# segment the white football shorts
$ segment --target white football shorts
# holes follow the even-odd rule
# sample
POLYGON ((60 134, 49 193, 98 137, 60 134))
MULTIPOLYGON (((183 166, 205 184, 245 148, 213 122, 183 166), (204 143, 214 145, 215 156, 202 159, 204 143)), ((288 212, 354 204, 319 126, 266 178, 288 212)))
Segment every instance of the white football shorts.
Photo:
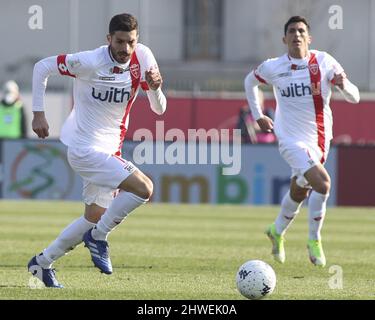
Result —
MULTIPOLYGON (((279 141, 279 150, 281 155, 290 166, 292 171, 291 178, 296 177, 297 179, 296 181, 297 185, 303 188, 312 188, 309 184, 304 175, 307 171, 318 164, 322 164, 320 160, 322 159, 323 153, 318 146, 310 146, 305 143, 300 141, 295 142, 291 142, 279 141)), ((329 151, 330 143, 328 142, 325 147, 324 158, 324 162, 326 161, 329 151)))
POLYGON ((120 157, 96 150, 93 148, 76 148, 68 147, 67 157, 69 162, 74 171, 82 177, 83 181, 83 201, 89 205, 94 203, 103 208, 107 208, 117 193, 117 189, 121 182, 130 176, 137 168, 133 163, 120 157))

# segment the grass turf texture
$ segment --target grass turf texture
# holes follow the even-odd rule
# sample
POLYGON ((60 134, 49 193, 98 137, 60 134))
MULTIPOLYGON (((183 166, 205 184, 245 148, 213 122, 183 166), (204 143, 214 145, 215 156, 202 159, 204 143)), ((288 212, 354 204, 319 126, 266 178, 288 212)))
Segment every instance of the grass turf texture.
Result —
POLYGON ((308 230, 306 208, 303 208, 286 235, 286 263, 282 265, 276 263, 270 254, 271 244, 262 231, 275 219, 278 207, 187 205, 169 205, 149 204, 138 209, 110 235, 109 240, 114 273, 110 276, 101 274, 92 264, 88 250, 81 245, 55 264, 58 279, 66 289, 29 289, 30 274, 26 271, 26 266, 31 257, 49 244, 67 224, 82 214, 83 204, 74 202, 0 201, 0 299, 155 299, 162 300, 177 299, 228 300, 245 299, 236 290, 235 277, 239 266, 247 260, 259 259, 271 264, 277 275, 276 289, 267 299, 375 299, 375 293, 375 235, 374 231, 375 213, 373 208, 329 208, 323 232, 323 242, 328 264, 324 269, 314 267, 309 261, 306 246, 308 230), (337 275, 337 269, 331 265, 341 266, 343 274, 343 289, 331 289, 328 282, 335 283, 331 277, 337 275))

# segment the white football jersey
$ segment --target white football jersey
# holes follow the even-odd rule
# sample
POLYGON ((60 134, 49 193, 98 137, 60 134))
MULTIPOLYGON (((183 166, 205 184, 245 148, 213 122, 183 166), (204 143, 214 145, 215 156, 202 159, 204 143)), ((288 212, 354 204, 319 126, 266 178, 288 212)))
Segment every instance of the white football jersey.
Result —
POLYGON ((157 66, 156 60, 148 47, 138 43, 136 48, 129 62, 125 64, 120 64, 114 60, 110 52, 109 46, 103 46, 91 51, 80 52, 75 54, 59 55, 56 62, 60 74, 70 76, 75 78, 73 91, 74 103, 73 109, 63 126, 61 133, 61 139, 64 144, 79 148, 92 147, 98 150, 112 154, 121 155, 122 144, 125 136, 129 121, 129 112, 141 86, 143 90, 148 90, 148 86, 145 80, 145 71, 157 66))
POLYGON ((331 87, 334 75, 344 71, 340 64, 331 56, 328 53, 315 50, 310 50, 308 56, 304 59, 293 59, 287 54, 280 57, 267 60, 260 65, 254 70, 254 74, 260 83, 272 84, 277 104, 274 125, 275 132, 280 142, 286 141, 291 142, 301 141, 311 146, 318 146, 324 155, 326 146, 332 138, 332 113, 329 105, 331 94, 331 87))

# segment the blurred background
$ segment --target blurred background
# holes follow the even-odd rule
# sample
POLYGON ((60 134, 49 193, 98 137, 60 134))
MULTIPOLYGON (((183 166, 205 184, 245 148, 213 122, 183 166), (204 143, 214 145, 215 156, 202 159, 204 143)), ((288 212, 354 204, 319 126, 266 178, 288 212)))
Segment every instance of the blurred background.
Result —
MULTIPOLYGON (((31 83, 33 66, 40 59, 53 55, 89 50, 105 44, 109 21, 113 15, 123 12, 131 13, 138 18, 141 42, 151 48, 159 64, 164 80, 164 91, 168 98, 168 111, 161 117, 154 115, 149 109, 147 100, 141 93, 132 110, 126 148, 129 159, 135 146, 131 139, 138 128, 148 128, 155 134, 155 121, 164 121, 165 130, 178 127, 185 133, 190 129, 242 129, 242 169, 240 174, 230 180, 218 172, 215 166, 200 165, 146 166, 142 169, 158 183, 153 201, 270 204, 277 203, 289 184, 289 169, 280 157, 274 137, 263 137, 248 113, 243 86, 244 77, 263 60, 283 54, 286 49, 282 42, 284 24, 291 15, 304 15, 310 23, 313 40, 311 48, 329 52, 342 64, 348 76, 361 90, 361 104, 351 106, 335 91, 331 105, 334 117, 334 138, 332 151, 327 165, 334 182, 330 205, 375 205, 375 175, 373 167, 375 160, 375 131, 373 123, 375 116, 375 0, 352 1, 348 0, 277 0, 91 0, 25 0, 21 1, 1 0, 0 5, 0 82, 2 87, 7 84, 8 91, 18 91, 7 81, 14 80, 18 85, 23 107, 23 134, 16 137, 3 136, 0 154, 1 174, 1 197, 8 198, 66 199, 80 200, 80 180, 70 170, 66 162, 64 147, 58 142, 60 127, 72 108, 72 80, 65 77, 53 77, 49 79, 45 105, 51 135, 47 142, 36 141, 31 129, 31 83)), ((276 105, 270 87, 264 87, 264 105, 271 116, 276 105)), ((3 88, 2 100, 7 93, 3 88)))

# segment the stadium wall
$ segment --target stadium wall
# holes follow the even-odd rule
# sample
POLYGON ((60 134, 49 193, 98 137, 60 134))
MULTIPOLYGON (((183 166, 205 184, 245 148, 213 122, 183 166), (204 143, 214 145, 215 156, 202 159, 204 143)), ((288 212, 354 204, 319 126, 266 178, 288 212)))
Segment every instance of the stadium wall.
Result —
MULTIPOLYGON (((290 16, 297 14, 305 15, 311 23, 313 39, 312 48, 329 52, 344 66, 347 74, 361 89, 374 91, 375 87, 375 64, 373 60, 375 45, 373 33, 375 29, 375 8, 373 0, 357 1, 348 0, 332 1, 286 0, 234 0, 213 1, 222 4, 221 26, 219 32, 221 39, 219 46, 220 59, 188 59, 186 49, 188 37, 195 35, 186 31, 187 10, 183 8, 186 0, 115 0, 43 1, 25 0, 21 1, 4 0, 0 2, 0 15, 2 26, 0 33, 3 48, 0 52, 0 83, 13 78, 24 88, 31 88, 31 77, 34 63, 41 58, 58 54, 89 50, 104 44, 110 18, 116 13, 129 12, 137 16, 140 28, 140 42, 151 47, 162 69, 166 86, 178 90, 187 90, 191 86, 182 82, 194 83, 202 88, 208 85, 212 88, 207 82, 220 80, 219 88, 228 89, 228 85, 241 90, 243 79, 248 71, 267 58, 278 56, 286 51, 282 41, 284 24, 290 16), (333 16, 330 10, 331 5, 340 6, 343 11, 343 25, 338 29, 330 27, 329 21, 333 16), (43 25, 40 30, 30 27, 34 14, 28 10, 36 5, 43 9, 43 25), (16 41, 20 38, 28 40, 27 51, 23 41, 16 41), (347 48, 359 48, 355 53, 347 48)), ((58 88, 68 88, 67 83, 62 77, 51 77, 48 86, 58 88)))
MULTIPOLYGON (((278 204, 289 186, 290 170, 281 158, 275 145, 242 145, 240 156, 241 161, 227 161, 229 154, 224 157, 223 145, 213 144, 195 146, 196 163, 202 148, 208 151, 207 164, 178 164, 181 159, 187 159, 190 150, 185 144, 171 143, 167 144, 150 142, 143 145, 143 149, 151 154, 153 164, 141 164, 145 157, 134 142, 127 142, 122 152, 126 158, 131 160, 154 181, 155 186, 152 201, 174 203, 250 204, 255 205, 278 204), (239 175, 223 175, 223 169, 238 166, 239 162, 241 166, 239 175), (220 154, 219 163, 214 163, 211 151, 217 148, 220 154), (180 153, 184 156, 165 157, 174 152, 180 153)), ((0 162, 1 166, 0 183, 1 197, 9 199, 52 199, 81 200, 81 179, 71 169, 66 158, 66 147, 58 141, 16 140, 0 140, 0 162)), ((328 205, 365 206, 375 206, 375 198, 372 194, 375 186, 375 174, 372 168, 375 158, 375 147, 332 147, 326 166, 332 178, 332 190, 328 205)), ((228 152, 234 155, 237 151, 231 146, 228 152)))

